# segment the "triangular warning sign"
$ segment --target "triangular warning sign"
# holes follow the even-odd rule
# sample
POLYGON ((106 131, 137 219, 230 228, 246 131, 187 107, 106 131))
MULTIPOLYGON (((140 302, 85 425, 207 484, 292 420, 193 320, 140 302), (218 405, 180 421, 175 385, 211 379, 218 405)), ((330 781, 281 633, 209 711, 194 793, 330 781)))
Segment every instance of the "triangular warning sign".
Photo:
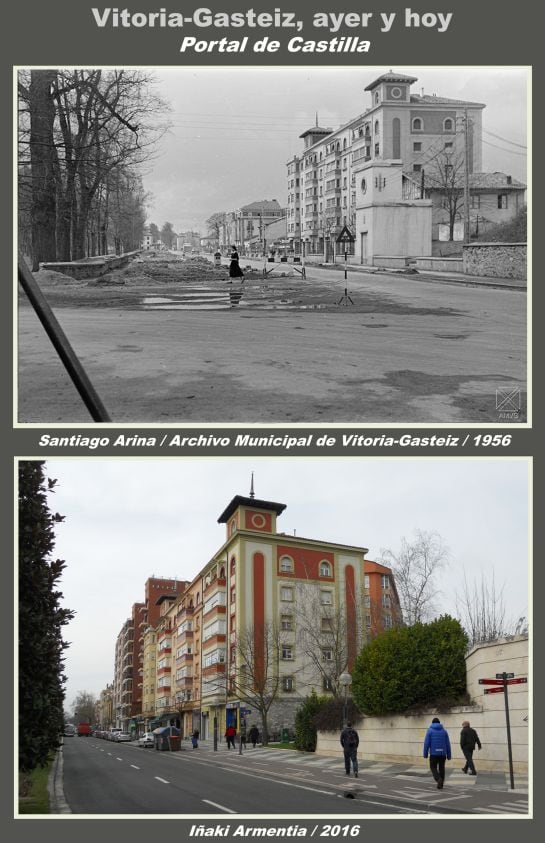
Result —
POLYGON ((336 240, 337 243, 350 242, 354 242, 355 238, 345 225, 336 240))

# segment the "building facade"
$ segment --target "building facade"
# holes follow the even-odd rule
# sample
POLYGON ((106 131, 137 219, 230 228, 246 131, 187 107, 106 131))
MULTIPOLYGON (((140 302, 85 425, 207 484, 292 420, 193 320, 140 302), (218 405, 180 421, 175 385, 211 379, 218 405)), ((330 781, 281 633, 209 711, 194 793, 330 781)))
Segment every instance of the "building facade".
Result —
MULTIPOLYGON (((352 233, 353 241, 346 247, 360 263, 367 257, 361 253, 360 224, 355 210, 364 204, 361 171, 367 163, 401 162, 400 172, 396 176, 400 183, 399 197, 408 198, 403 185, 403 178, 414 184, 434 173, 440 161, 456 161, 467 152, 467 166, 470 173, 482 170, 482 113, 484 104, 412 92, 411 87, 418 81, 416 77, 389 72, 380 76, 366 87, 371 99, 370 107, 336 130, 316 125, 300 134, 304 144, 303 152, 287 162, 288 198, 288 233, 294 254, 317 255, 332 261, 339 249, 337 238, 345 227, 352 233)), ((412 194, 411 199, 422 199, 424 193, 421 185, 419 191, 412 194)))

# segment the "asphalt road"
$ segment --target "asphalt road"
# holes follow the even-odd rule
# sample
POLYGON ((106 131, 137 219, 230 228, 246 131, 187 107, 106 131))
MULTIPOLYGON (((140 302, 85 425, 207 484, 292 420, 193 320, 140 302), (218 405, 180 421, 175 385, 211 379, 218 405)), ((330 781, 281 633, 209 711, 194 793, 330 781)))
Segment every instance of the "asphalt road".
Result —
MULTIPOLYGON (((330 311, 246 309, 218 310, 170 309, 168 304, 153 310, 136 307, 65 307, 56 311, 60 322, 115 423, 343 423, 347 424, 436 423, 513 423, 525 421, 527 300, 525 292, 446 284, 403 276, 373 275, 351 272, 348 279, 349 292, 356 304, 330 311), (522 411, 504 419, 498 406, 498 390, 520 397, 522 411)), ((22 303, 19 314, 18 421, 25 423, 90 422, 89 416, 30 307, 22 303)), ((343 294, 343 272, 309 268, 331 291, 332 302, 343 294)))
POLYGON ((199 751, 185 750, 175 753, 160 752, 126 743, 118 744, 93 738, 83 739, 75 738, 64 742, 64 795, 72 813, 81 815, 190 814, 200 815, 213 814, 225 817, 232 813, 247 815, 278 815, 300 817, 319 814, 329 817, 340 815, 424 813, 420 809, 393 805, 379 798, 357 795, 357 781, 345 778, 341 760, 337 771, 316 774, 309 770, 274 764, 272 770, 266 762, 251 763, 251 749, 241 756, 222 747, 218 753, 199 756, 199 751))

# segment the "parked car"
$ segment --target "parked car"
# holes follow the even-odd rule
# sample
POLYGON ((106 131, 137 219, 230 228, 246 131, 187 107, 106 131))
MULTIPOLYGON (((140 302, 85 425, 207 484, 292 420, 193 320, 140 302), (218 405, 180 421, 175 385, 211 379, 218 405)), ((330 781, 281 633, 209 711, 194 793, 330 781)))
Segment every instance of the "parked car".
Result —
POLYGON ((76 727, 72 724, 67 724, 64 726, 63 735, 66 736, 75 736, 76 732, 76 727))
POLYGON ((115 741, 116 739, 117 734, 121 732, 123 730, 116 728, 111 730, 107 733, 107 739, 110 740, 115 741))
POLYGON ((137 742, 139 746, 146 747, 154 747, 154 738, 153 733, 149 732, 139 737, 137 742))
POLYGON ((125 742, 132 741, 132 735, 126 732, 117 732, 114 739, 117 742, 125 742))

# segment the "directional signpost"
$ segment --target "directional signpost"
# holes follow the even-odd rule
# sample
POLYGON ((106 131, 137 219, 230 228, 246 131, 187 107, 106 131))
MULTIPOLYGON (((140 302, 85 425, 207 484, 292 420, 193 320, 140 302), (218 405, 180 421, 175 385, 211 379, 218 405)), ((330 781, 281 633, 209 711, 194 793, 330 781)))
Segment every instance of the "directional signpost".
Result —
POLYGON ((338 304, 348 305, 348 303, 353 305, 354 303, 348 292, 347 283, 347 255, 348 243, 354 242, 354 237, 345 225, 336 241, 339 244, 344 244, 344 271, 345 287, 344 294, 339 301, 338 304))
POLYGON ((511 738, 508 697, 508 686, 515 684, 527 684, 527 677, 515 677, 513 673, 504 673, 496 674, 496 678, 492 679, 479 679, 479 684, 494 686, 483 690, 485 694, 503 693, 505 706, 509 765, 511 789, 515 790, 513 767, 511 738))

